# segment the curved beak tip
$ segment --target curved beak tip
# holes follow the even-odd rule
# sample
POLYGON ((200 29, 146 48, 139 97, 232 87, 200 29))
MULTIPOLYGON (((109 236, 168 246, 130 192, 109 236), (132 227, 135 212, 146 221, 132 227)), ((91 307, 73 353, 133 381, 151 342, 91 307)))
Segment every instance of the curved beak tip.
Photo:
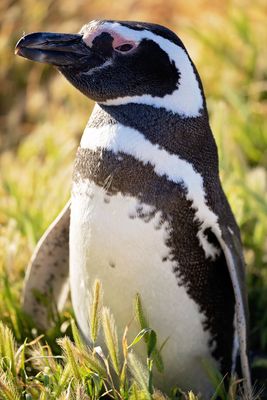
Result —
POLYGON ((14 50, 14 54, 17 55, 21 56, 22 54, 21 55, 21 50, 19 46, 18 48, 17 44, 14 50))
POLYGON ((16 55, 21 55, 21 52, 20 51, 22 46, 21 46, 24 39, 24 35, 23 37, 19 39, 15 46, 14 53, 16 55))
POLYGON ((26 35, 25 33, 18 41, 15 46, 14 53, 14 54, 22 57, 27 58, 24 53, 25 50, 27 50, 27 37, 31 36, 33 34, 26 35))

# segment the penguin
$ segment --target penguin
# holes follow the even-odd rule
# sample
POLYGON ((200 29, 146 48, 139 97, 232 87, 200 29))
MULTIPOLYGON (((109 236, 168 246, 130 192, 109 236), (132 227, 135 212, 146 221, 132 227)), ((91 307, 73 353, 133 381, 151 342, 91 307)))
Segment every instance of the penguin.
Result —
POLYGON ((155 385, 166 390, 177 384, 184 390, 193 390, 207 398, 211 396, 213 389, 203 365, 203 359, 228 376, 236 370, 236 358, 240 355, 244 392, 251 398, 251 383, 248 356, 248 311, 245 281, 245 271, 240 232, 220 182, 217 148, 210 126, 204 91, 199 74, 180 38, 167 28, 152 23, 103 20, 85 24, 77 35, 45 32, 31 33, 21 38, 16 47, 16 54, 34 61, 51 64, 77 89, 96 103, 80 142, 74 166, 71 200, 40 241, 28 267, 24 296, 24 309, 34 317, 41 327, 48 324, 47 312, 43 305, 37 302, 33 292, 38 290, 60 308, 67 297, 67 282, 69 277, 73 308, 82 335, 90 343, 88 305, 91 285, 97 277, 103 284, 105 301, 115 315, 119 336, 132 317, 132 304, 134 296, 139 293, 151 327, 156 331, 159 343, 167 342, 162 351, 165 374, 155 374, 155 385))

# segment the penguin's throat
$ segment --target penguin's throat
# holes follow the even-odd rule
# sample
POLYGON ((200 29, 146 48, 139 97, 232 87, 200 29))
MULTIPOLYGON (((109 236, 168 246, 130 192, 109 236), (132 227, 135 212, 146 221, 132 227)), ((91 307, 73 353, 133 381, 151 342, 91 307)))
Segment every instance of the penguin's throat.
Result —
MULTIPOLYGON (((83 142, 84 136, 88 136, 90 128, 105 128, 105 130, 110 130, 111 139, 116 140, 112 135, 114 125, 124 126, 140 133, 152 144, 191 163, 196 171, 205 174, 207 169, 216 175, 218 174, 218 161, 217 148, 209 123, 207 112, 205 110, 200 117, 184 118, 177 114, 170 112, 163 108, 158 108, 148 105, 132 103, 118 106, 108 106, 96 104, 85 130, 81 144, 83 142)), ((131 141, 131 136, 124 139, 131 141)), ((130 131, 125 130, 125 135, 130 131)))

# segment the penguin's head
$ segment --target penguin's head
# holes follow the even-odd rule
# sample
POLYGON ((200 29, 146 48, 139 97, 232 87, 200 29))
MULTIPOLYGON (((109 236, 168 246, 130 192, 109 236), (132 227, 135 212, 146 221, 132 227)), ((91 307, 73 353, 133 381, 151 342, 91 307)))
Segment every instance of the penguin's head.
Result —
POLYGON ((15 52, 21 56, 36 61, 54 65, 77 89, 90 98, 100 103, 108 105, 117 105, 131 103, 147 104, 157 107, 164 107, 170 111, 179 113, 186 117, 199 116, 205 109, 205 102, 201 82, 197 72, 181 40, 170 30, 162 26, 148 23, 138 22, 92 21, 83 27, 78 34, 67 34, 44 32, 31 33, 21 38, 17 44, 15 52))

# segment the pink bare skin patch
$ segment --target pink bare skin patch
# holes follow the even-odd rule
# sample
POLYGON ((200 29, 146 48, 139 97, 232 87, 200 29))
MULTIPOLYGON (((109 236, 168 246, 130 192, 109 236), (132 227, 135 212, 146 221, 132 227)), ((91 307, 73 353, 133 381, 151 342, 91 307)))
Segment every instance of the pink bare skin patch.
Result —
POLYGON ((129 45, 129 50, 126 51, 128 52, 134 49, 138 46, 139 42, 136 42, 128 39, 111 30, 104 27, 95 25, 89 31, 87 30, 83 37, 83 40, 88 47, 92 47, 93 42, 96 37, 100 35, 104 32, 109 33, 113 38, 113 40, 112 45, 114 50, 121 52, 127 52, 124 50, 120 50, 120 48, 123 49, 123 47, 121 46, 129 45))

